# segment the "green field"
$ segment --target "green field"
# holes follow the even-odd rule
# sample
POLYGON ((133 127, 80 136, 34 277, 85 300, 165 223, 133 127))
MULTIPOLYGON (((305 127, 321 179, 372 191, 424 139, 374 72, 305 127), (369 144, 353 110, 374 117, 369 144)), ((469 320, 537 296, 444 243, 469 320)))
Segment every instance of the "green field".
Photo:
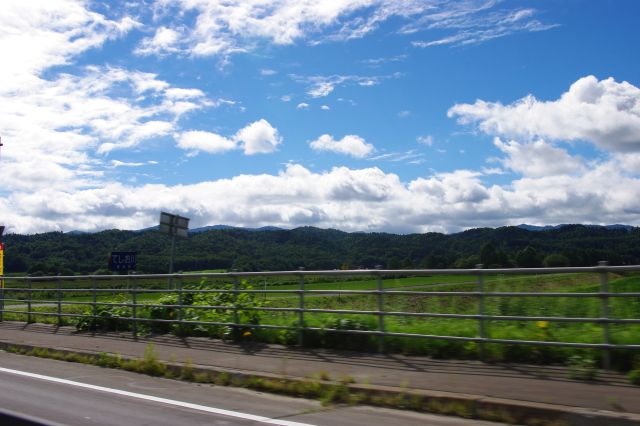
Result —
MULTIPOLYGON (((252 307, 295 308, 299 307, 299 295, 295 293, 277 293, 273 294, 242 293, 237 301, 239 322, 245 324, 287 326, 290 330, 263 329, 248 326, 238 331, 223 325, 190 324, 186 321, 229 323, 234 319, 232 309, 202 309, 197 306, 232 306, 234 301, 231 293, 212 293, 200 294, 189 291, 197 289, 233 288, 230 279, 206 279, 187 278, 172 285, 183 288, 182 301, 189 306, 182 311, 183 324, 139 324, 138 333, 168 332, 224 338, 248 339, 274 343, 293 344, 298 343, 298 313, 247 310, 252 307)), ((485 321, 487 337, 502 339, 591 343, 603 343, 603 328, 600 324, 545 321, 485 321)), ((601 303, 599 298, 537 297, 485 297, 485 314, 497 316, 557 316, 595 318, 600 317, 601 303)), ((332 281, 322 277, 305 277, 305 290, 337 290, 330 294, 305 294, 305 308, 313 309, 376 311, 378 306, 377 295, 341 294, 336 292, 352 290, 376 290, 378 283, 374 277, 357 277, 332 281)), ((557 274, 530 276, 485 276, 484 284, 485 291, 512 292, 599 292, 600 281, 599 274, 557 274)), ((441 296, 425 294, 394 295, 384 294, 383 309, 389 312, 421 312, 455 314, 479 314, 478 298, 471 296, 441 296)), ((472 337, 479 336, 478 320, 472 319, 430 318, 403 316, 384 316, 385 331, 414 334, 472 337)), ((598 360, 602 354, 597 350, 518 345, 484 344, 484 355, 487 360, 531 362, 565 362, 569 356, 577 354, 598 360)), ((385 337, 384 344, 386 351, 454 358, 476 358, 479 354, 477 343, 434 339, 399 337, 385 337)), ((386 277, 382 282, 385 290, 404 290, 412 292, 449 291, 476 291, 478 279, 474 276, 386 277)), ((378 316, 365 314, 304 313, 306 327, 348 330, 378 330, 378 316)), ((377 350, 379 342, 378 336, 337 334, 324 330, 306 330, 303 343, 307 346, 368 350, 377 350)), ((84 329, 93 327, 126 331, 131 330, 130 321, 117 319, 132 316, 131 308, 126 306, 99 306, 99 321, 64 317, 63 322, 84 329)), ((170 305, 178 303, 176 293, 167 291, 168 281, 146 280, 137 283, 136 302, 142 304, 170 305), (156 289, 157 293, 144 293, 144 289, 156 289)), ((296 277, 289 278, 252 278, 239 284, 240 288, 258 290, 298 290, 300 285, 296 277)), ((98 287, 109 292, 98 293, 97 301, 109 303, 131 303, 131 295, 125 289, 134 285, 125 278, 116 283, 101 282, 98 287)), ((611 318, 640 318, 640 297, 613 298, 609 299, 611 318)), ((64 283, 60 294, 64 302, 92 302, 91 282, 64 283), (69 287, 86 290, 73 292, 69 287)), ((610 329, 612 344, 640 344, 640 324, 612 325, 610 329)), ((139 306, 136 313, 138 318, 176 320, 180 314, 175 308, 164 306, 139 306)), ((622 276, 610 274, 610 292, 640 292, 640 275, 622 276)), ((630 351, 615 351, 613 361, 620 369, 630 369, 637 355, 630 351)), ((34 303, 57 300, 57 290, 51 288, 55 283, 39 283, 39 287, 47 297, 34 303)), ((64 304, 62 312, 91 315, 92 306, 64 304)), ((50 322, 58 321, 55 317, 34 314, 31 321, 50 322)), ((40 312, 56 312, 58 306, 51 304, 32 308, 40 312)), ((5 313, 5 319, 26 320, 26 314, 5 313)), ((19 298, 20 292, 6 290, 5 296, 19 298)), ((24 310, 23 306, 16 306, 13 310, 24 310)))

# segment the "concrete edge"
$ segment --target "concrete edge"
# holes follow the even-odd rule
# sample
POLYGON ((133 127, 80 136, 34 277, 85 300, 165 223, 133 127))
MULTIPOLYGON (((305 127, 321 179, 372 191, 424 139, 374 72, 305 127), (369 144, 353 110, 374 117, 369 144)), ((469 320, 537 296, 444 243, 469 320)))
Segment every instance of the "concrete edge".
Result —
MULTIPOLYGON (((604 424, 611 426, 625 426, 640 425, 640 414, 618 412, 552 404, 496 398, 479 395, 365 384, 344 383, 330 380, 319 380, 303 377, 280 374, 223 368, 193 364, 191 367, 194 374, 203 373, 215 376, 225 374, 229 379, 228 384, 241 383, 249 384, 251 380, 269 380, 292 384, 318 384, 322 386, 342 386, 354 393, 368 396, 366 405, 384 406, 389 408, 404 409, 492 421, 534 426, 545 425, 563 426, 568 425, 600 426, 604 424)), ((97 357, 106 352, 72 349, 61 347, 48 347, 0 341, 0 351, 12 348, 26 351, 39 350, 46 350, 58 352, 64 355, 71 354, 82 356, 97 357)), ((186 364, 181 362, 159 360, 176 373, 181 371, 186 364)), ((121 356, 115 353, 106 353, 113 356, 118 355, 124 361, 137 360, 141 357, 121 356)))
POLYGON ((0 407, 0 424, 10 425, 15 426, 65 426, 61 424, 53 422, 43 419, 27 414, 6 409, 0 407))

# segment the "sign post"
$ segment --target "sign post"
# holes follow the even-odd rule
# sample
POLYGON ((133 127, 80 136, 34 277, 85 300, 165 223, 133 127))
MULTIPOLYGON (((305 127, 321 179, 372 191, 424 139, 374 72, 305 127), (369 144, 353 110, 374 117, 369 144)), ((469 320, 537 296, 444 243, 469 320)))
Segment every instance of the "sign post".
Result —
MULTIPOLYGON (((182 216, 161 212, 159 228, 160 232, 167 234, 171 236, 170 260, 169 269, 169 274, 173 274, 173 270, 175 254, 175 241, 177 237, 188 238, 188 225, 190 219, 182 216)), ((172 287, 172 279, 170 276, 169 287, 172 287)))
MULTIPOLYGON (((4 274, 4 247, 2 242, 0 240, 0 322, 4 321, 3 320, 4 304, 4 279, 2 278, 4 274)), ((0 226, 0 236, 1 238, 4 231, 5 226, 0 226)))
MULTIPOLYGON (((0 242, 0 276, 3 276, 4 274, 4 265, 3 261, 4 255, 4 247, 2 242, 0 242)), ((4 280, 0 279, 0 287, 2 287, 3 281, 4 280)))
MULTIPOLYGON (((0 276, 1 278, 4 274, 4 247, 2 242, 0 240, 0 276)), ((5 225, 0 225, 0 238, 2 238, 3 233, 5 229, 5 225)), ((0 289, 4 289, 4 279, 0 278, 0 289)), ((4 308, 4 298, 2 301, 2 308, 4 308)), ((1 147, 1 142, 0 145, 1 147)))

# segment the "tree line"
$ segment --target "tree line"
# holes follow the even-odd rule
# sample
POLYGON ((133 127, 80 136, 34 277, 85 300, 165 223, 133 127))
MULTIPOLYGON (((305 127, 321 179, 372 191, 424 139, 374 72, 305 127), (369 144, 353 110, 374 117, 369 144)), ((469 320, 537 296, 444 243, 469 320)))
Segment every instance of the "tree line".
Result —
MULTIPOLYGON (((591 266, 603 259, 613 265, 640 264, 640 228, 614 228, 579 225, 567 225, 556 229, 533 231, 517 227, 477 228, 454 234, 433 233, 400 235, 385 233, 349 233, 336 230, 305 227, 288 230, 253 231, 240 229, 216 229, 190 234, 189 238, 177 240, 175 270, 186 271, 216 269, 247 271, 270 270, 292 270, 303 267, 309 270, 372 268, 379 267, 390 269, 429 268, 474 268, 478 264, 491 267, 591 266)), ((95 233, 69 233, 53 232, 29 235, 5 234, 5 272, 44 275, 83 273, 106 273, 110 251, 137 251, 138 272, 163 273, 168 271, 170 239, 156 230, 136 231, 108 230, 95 233)))

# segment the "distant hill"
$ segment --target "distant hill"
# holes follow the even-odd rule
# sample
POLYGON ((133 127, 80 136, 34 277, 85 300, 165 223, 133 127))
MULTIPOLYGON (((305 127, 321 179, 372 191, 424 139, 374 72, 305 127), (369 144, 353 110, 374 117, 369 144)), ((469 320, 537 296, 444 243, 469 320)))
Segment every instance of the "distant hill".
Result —
POLYGON ((285 229, 273 226, 267 226, 256 228, 250 228, 238 227, 226 225, 213 225, 209 226, 201 227, 189 230, 190 233, 199 233, 208 231, 213 230, 222 230, 233 229, 244 230, 252 232, 277 231, 281 231, 285 229))
MULTIPOLYGON (((557 229, 567 226, 572 226, 568 224, 563 224, 552 226, 549 225, 545 226, 540 226, 524 224, 521 224, 517 227, 531 231, 543 231, 557 229)), ((635 228, 629 225, 618 224, 608 225, 594 225, 587 224, 579 226, 582 226, 594 228, 619 229, 629 231, 635 228)))
MULTIPOLYGON (((389 269, 412 268, 472 268, 479 262, 491 266, 540 266, 544 264, 576 266, 591 266, 603 259, 613 264, 640 264, 640 228, 623 225, 600 226, 590 225, 563 225, 540 229, 526 225, 495 228, 476 228, 454 234, 433 233, 400 235, 385 233, 349 233, 337 230, 304 227, 288 230, 271 227, 247 229, 218 225, 193 230, 188 239, 177 239, 175 270, 233 269, 242 270, 292 270, 302 266, 307 269, 372 268, 378 265, 389 269)), ((138 251, 138 272, 168 272, 170 238, 154 229, 137 231, 108 230, 94 233, 71 233, 53 232, 31 235, 8 234, 4 236, 5 250, 5 271, 10 272, 28 272, 45 274, 104 271, 110 251, 138 251)))
MULTIPOLYGON (((245 230, 254 232, 273 231, 279 231, 285 229, 273 226, 267 226, 256 228, 250 228, 238 227, 227 225, 212 225, 191 229, 190 228, 189 233, 199 233, 212 230, 234 229, 245 230)), ((93 232, 75 230, 66 232, 64 234, 75 235, 88 234, 93 232)), ((133 231, 134 232, 143 232, 155 230, 159 230, 159 224, 154 226, 133 231)))

